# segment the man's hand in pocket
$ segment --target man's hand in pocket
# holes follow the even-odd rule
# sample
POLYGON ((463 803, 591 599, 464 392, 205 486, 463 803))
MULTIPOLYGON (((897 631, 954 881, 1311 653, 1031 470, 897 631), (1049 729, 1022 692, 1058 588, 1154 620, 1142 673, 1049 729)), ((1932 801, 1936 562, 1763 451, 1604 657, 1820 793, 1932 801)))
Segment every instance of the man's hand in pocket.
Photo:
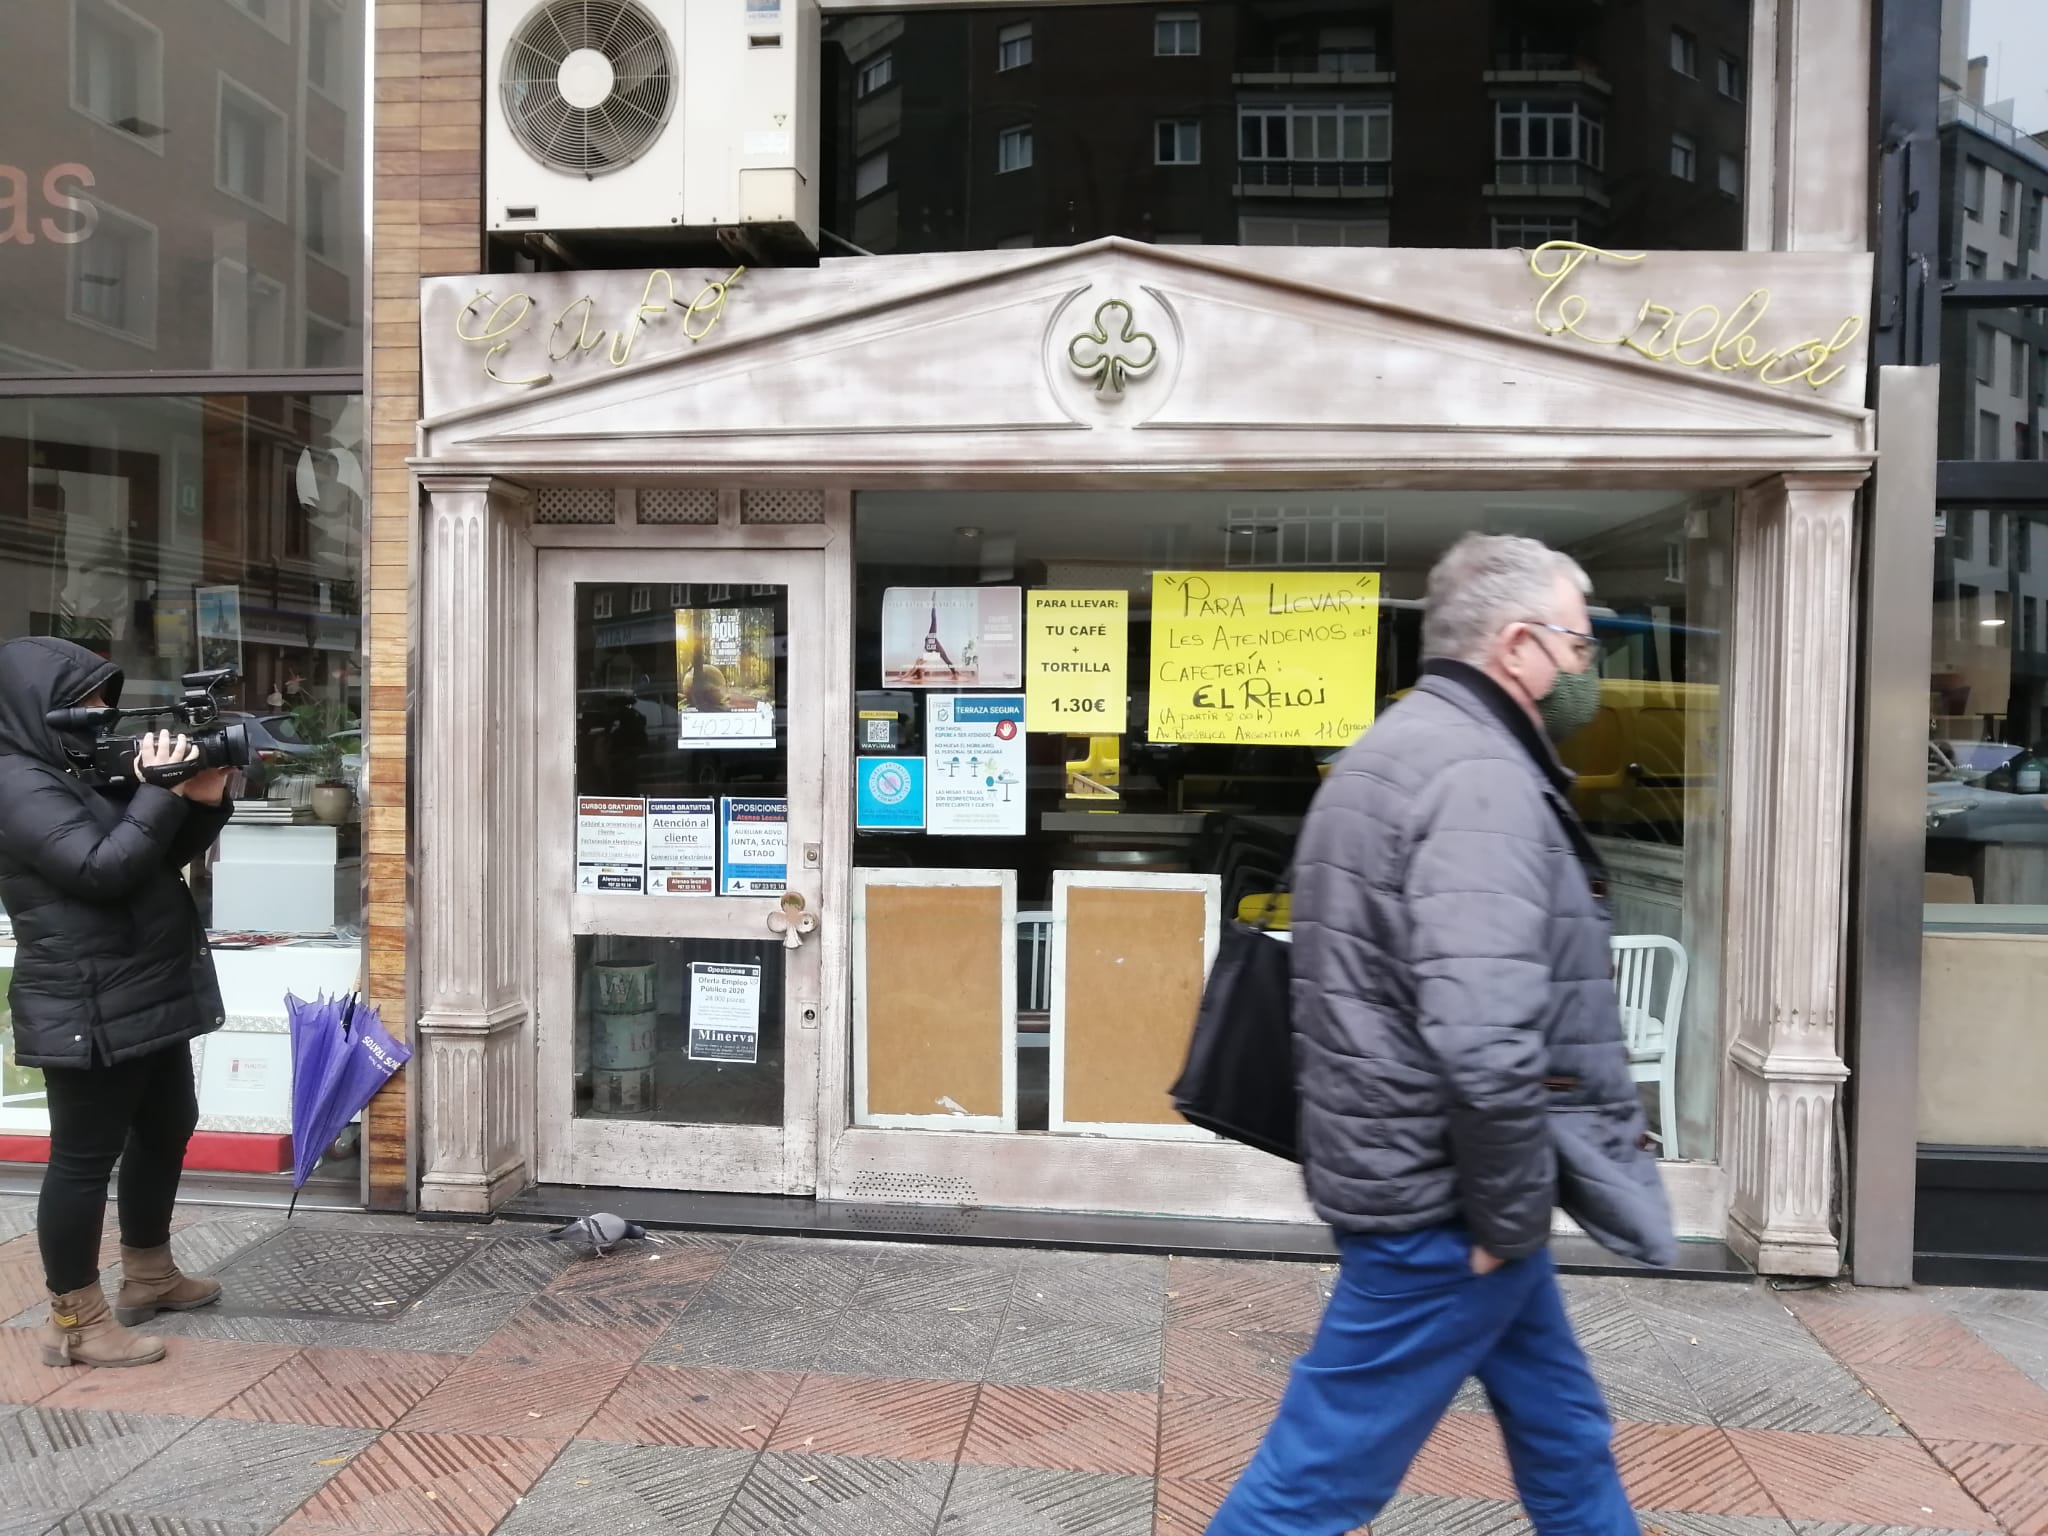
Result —
POLYGON ((1471 1251, 1471 1267, 1476 1276, 1485 1276, 1503 1267, 1504 1261, 1483 1248, 1475 1246, 1471 1251))

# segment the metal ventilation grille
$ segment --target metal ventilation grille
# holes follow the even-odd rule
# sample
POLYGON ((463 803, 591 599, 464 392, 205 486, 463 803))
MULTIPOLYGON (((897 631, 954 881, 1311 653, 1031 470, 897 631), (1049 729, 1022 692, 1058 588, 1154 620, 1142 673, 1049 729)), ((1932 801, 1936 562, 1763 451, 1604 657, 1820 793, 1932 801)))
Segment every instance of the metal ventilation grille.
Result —
POLYGON ((616 497, 611 489, 599 487, 543 487, 537 491, 533 519, 536 524, 555 525, 611 524, 614 520, 616 497))
POLYGON ((819 524, 825 521, 823 492, 816 490, 751 490, 744 493, 741 517, 742 523, 760 525, 783 524, 819 524))
POLYGON ((640 490, 638 497, 638 520, 641 524, 714 526, 719 522, 719 498, 716 489, 651 488, 640 490))
POLYGON ((523 148, 542 164, 588 178, 618 170, 640 158, 658 139, 670 115, 676 95, 675 59, 661 27, 635 0, 549 0, 519 27, 507 49, 500 97, 509 129, 523 148))

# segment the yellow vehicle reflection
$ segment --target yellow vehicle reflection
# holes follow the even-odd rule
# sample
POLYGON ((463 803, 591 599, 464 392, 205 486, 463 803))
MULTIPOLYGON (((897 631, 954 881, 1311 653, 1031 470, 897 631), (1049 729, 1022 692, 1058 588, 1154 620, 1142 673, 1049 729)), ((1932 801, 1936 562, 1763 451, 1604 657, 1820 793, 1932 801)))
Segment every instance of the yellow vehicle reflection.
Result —
POLYGON ((1600 710, 1591 724, 1561 745, 1560 756, 1578 777, 1573 793, 1574 808, 1591 827, 1625 834, 1667 834, 1670 841, 1679 841, 1688 812, 1707 815, 1711 808, 1688 799, 1714 790, 1718 757, 1719 687, 1713 684, 1602 679, 1600 710))

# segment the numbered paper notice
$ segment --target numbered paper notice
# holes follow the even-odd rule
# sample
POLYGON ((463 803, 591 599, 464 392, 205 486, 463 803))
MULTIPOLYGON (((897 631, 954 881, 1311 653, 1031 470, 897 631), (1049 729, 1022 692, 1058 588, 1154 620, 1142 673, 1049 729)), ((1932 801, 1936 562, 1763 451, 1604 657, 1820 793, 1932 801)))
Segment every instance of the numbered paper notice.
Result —
POLYGON ((697 962, 691 964, 690 1012, 688 1026, 688 1058, 693 1061, 751 1064, 758 1063, 762 966, 697 962))
POLYGON ((1153 578, 1148 733, 1152 742, 1281 745, 1333 748, 1349 745, 1372 721, 1376 703, 1380 576, 1370 572, 1290 573, 1233 571, 1156 573, 1153 578))
POLYGON ((1047 591, 1028 593, 1025 669, 1027 731, 1082 735, 1119 735, 1124 731, 1127 692, 1128 594, 1122 591, 1047 591))
POLYGON ((679 609, 675 611, 678 677, 679 748, 772 748, 776 742, 774 684, 775 616, 772 608, 679 609))
POLYGON ((639 894, 644 893, 646 804, 639 798, 582 797, 577 800, 577 891, 584 892, 639 894))

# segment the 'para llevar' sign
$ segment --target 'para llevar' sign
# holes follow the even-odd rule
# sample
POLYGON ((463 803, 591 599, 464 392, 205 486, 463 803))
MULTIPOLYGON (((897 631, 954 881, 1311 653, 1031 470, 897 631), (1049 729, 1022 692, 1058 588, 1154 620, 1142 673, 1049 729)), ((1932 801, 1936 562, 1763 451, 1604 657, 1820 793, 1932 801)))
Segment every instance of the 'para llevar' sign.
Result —
POLYGON ((1371 723, 1375 711, 1380 579, 1378 572, 1157 572, 1153 578, 1148 735, 1156 742, 1291 745, 1324 748, 1346 747, 1371 723))

